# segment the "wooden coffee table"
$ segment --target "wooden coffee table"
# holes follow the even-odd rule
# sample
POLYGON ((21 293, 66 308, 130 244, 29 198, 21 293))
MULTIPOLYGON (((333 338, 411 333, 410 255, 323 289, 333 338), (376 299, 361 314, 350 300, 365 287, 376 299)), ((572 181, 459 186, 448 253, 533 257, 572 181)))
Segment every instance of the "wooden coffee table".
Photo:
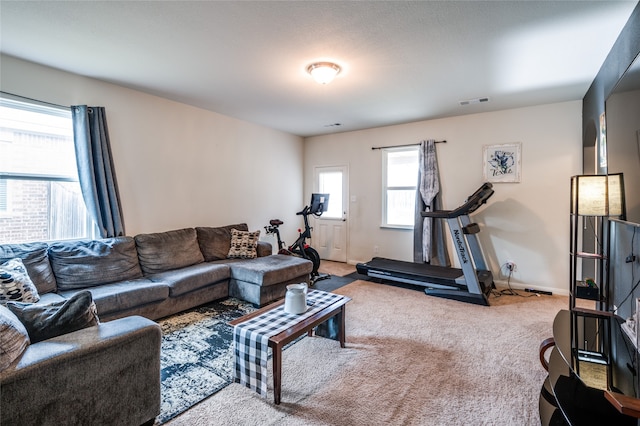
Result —
MULTIPOLYGON (((313 328, 335 316, 338 318, 339 328, 339 340, 341 348, 345 348, 345 311, 346 305, 351 299, 344 296, 342 299, 319 311, 310 316, 300 320, 296 317, 292 317, 290 326, 285 330, 269 338, 268 344, 272 349, 273 370, 274 400, 274 404, 280 404, 281 398, 282 350, 285 345, 306 333, 311 337, 313 328)), ((284 300, 281 300, 251 313, 229 322, 230 325, 235 326, 274 309, 284 304, 284 300)))

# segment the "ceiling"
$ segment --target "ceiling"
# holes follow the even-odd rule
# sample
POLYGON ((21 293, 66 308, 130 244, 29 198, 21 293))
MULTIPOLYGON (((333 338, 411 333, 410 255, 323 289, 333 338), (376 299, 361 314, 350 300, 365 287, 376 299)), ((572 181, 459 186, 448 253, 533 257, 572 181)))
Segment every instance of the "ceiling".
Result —
POLYGON ((304 137, 480 112, 582 99, 637 2, 632 1, 218 1, 0 1, 0 44, 2 53, 167 98, 304 137), (342 66, 342 71, 330 85, 318 85, 305 71, 308 64, 321 60, 331 60, 342 66), (489 102, 461 106, 459 101, 488 97, 489 102))

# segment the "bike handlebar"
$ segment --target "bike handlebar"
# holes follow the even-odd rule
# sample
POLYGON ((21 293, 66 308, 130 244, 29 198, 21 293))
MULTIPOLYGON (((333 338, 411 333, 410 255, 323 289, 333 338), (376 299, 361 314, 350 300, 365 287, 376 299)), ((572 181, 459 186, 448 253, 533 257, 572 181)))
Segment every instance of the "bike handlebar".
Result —
POLYGON ((305 206, 302 211, 296 213, 296 215, 300 215, 304 216, 313 215, 317 217, 319 217, 321 216, 323 212, 321 211, 318 213, 314 213, 310 211, 310 207, 309 206, 305 206))
POLYGON ((296 215, 301 215, 306 216, 310 214, 309 211, 309 206, 305 206, 302 211, 296 213, 296 215))

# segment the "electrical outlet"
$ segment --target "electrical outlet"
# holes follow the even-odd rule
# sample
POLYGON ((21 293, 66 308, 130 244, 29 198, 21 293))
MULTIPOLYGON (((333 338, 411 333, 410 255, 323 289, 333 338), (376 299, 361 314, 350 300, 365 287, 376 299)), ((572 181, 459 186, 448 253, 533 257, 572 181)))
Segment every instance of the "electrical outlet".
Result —
POLYGON ((375 245, 373 248, 373 251, 375 255, 378 255, 379 253, 379 246, 375 245))
POLYGON ((514 261, 508 260, 505 264, 506 269, 511 272, 516 272, 517 270, 517 266, 515 262, 514 261))

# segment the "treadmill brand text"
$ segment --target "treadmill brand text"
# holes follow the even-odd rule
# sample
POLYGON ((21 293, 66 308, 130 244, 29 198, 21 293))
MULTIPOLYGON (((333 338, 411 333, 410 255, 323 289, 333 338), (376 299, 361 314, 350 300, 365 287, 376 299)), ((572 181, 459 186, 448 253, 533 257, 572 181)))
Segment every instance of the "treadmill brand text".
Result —
POLYGON ((454 235, 460 256, 461 261, 465 264, 469 261, 468 260, 466 256, 466 250, 463 242, 460 236, 460 231, 458 230, 454 230, 454 235))

